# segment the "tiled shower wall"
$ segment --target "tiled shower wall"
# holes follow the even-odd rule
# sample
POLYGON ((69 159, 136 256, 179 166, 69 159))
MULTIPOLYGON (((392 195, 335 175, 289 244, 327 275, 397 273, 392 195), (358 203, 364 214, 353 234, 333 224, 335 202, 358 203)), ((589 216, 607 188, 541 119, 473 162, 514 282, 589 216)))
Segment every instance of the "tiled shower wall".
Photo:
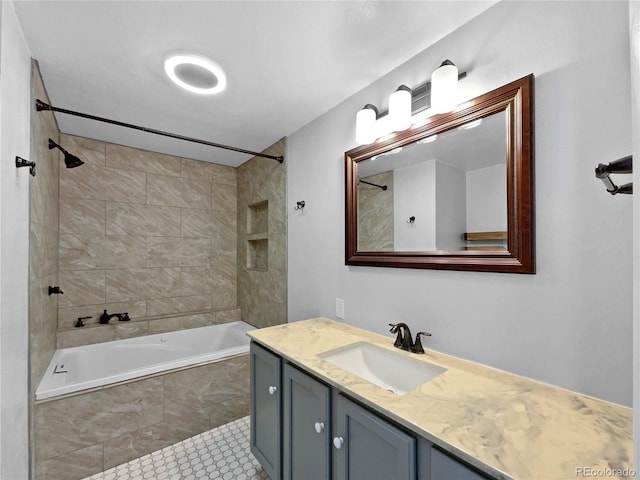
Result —
MULTIPOLYGON (((57 150, 48 150, 48 138, 58 142, 59 132, 53 113, 45 111, 37 112, 34 107, 32 111, 31 155, 29 159, 36 162, 36 176, 31 178, 30 189, 30 303, 29 326, 30 336, 31 394, 35 391, 52 357, 56 347, 57 308, 58 296, 48 294, 48 286, 58 286, 58 182, 60 161, 57 150)), ((49 102, 37 64, 34 60, 32 64, 32 106, 36 98, 49 102)))
MULTIPOLYGON (((259 328, 287 322, 286 275, 287 226, 286 184, 286 159, 283 165, 274 160, 260 157, 255 157, 238 167, 238 298, 242 312, 243 320, 259 328)), ((285 155, 285 139, 282 139, 263 152, 275 156, 285 155)))
POLYGON ((237 172, 234 168, 161 154, 69 135, 61 135, 62 147, 85 161, 85 165, 72 169, 62 169, 60 173, 60 207, 59 282, 64 294, 59 298, 58 321, 58 347, 92 343, 205 325, 238 319, 236 259, 237 227, 237 172), (128 312, 132 322, 121 322, 113 319, 110 326, 97 326, 98 316, 106 309, 109 313, 128 312), (82 328, 74 328, 77 318, 91 316, 82 328))
POLYGON ((387 186, 387 190, 383 190, 377 187, 363 183, 359 183, 357 188, 358 208, 358 251, 394 251, 394 198, 393 171, 381 173, 360 179, 378 185, 387 186))

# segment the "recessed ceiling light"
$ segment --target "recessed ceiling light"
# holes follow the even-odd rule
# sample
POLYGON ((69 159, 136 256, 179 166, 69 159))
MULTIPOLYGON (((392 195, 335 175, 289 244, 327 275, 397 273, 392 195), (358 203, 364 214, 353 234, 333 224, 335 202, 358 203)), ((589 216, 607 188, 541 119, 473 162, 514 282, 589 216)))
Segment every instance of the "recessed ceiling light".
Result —
POLYGON ((222 68, 217 64, 208 58, 196 55, 186 54, 174 55, 166 59, 164 64, 165 72, 172 81, 179 86, 191 92, 201 94, 215 94, 223 91, 226 87, 226 76, 222 68))

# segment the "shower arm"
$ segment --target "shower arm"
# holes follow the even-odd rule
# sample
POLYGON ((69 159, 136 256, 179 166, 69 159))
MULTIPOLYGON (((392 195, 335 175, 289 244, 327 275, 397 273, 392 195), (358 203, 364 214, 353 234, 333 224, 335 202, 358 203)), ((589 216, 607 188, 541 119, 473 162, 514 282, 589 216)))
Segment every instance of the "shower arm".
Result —
POLYGON ((203 140, 159 130, 126 123, 119 121, 74 111, 52 106, 38 99, 36 101, 36 111, 52 111, 79 117, 141 131, 190 142, 233 151, 237 152, 270 159, 278 161, 280 163, 284 162, 284 156, 275 156, 244 149, 203 140))

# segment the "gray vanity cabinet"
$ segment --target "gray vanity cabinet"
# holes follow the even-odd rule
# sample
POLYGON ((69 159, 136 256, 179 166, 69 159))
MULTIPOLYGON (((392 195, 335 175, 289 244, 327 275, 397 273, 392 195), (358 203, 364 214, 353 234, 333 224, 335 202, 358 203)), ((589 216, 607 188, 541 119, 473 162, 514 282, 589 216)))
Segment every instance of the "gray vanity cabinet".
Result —
POLYGON ((331 439, 330 431, 331 423, 330 401, 331 389, 326 385, 316 380, 286 362, 283 367, 283 439, 284 443, 283 456, 283 479, 288 480, 331 480, 331 451, 330 447, 331 439))
POLYGON ((250 361, 251 373, 250 380, 251 414, 250 430, 251 442, 251 451, 263 467, 271 479, 281 479, 281 361, 280 357, 252 342, 250 346, 250 361))
POLYGON ((488 478, 435 447, 429 441, 403 429, 345 396, 338 389, 332 388, 285 361, 279 356, 252 341, 250 352, 251 378, 251 450, 272 480, 484 480, 488 478))
POLYGON ((343 396, 337 393, 334 397, 334 426, 333 430, 334 462, 334 479, 339 480, 416 480, 416 439, 383 419, 343 396))

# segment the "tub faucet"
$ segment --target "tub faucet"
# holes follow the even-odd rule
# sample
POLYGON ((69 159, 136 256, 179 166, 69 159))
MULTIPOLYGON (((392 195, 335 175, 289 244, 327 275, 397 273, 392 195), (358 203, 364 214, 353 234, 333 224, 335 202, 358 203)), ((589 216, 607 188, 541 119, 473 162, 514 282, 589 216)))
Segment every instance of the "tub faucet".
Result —
POLYGON ((116 317, 118 318, 118 321, 130 321, 129 317, 128 312, 120 313, 108 314, 107 310, 104 310, 103 314, 99 317, 99 323, 102 324, 108 324, 111 318, 116 317))

